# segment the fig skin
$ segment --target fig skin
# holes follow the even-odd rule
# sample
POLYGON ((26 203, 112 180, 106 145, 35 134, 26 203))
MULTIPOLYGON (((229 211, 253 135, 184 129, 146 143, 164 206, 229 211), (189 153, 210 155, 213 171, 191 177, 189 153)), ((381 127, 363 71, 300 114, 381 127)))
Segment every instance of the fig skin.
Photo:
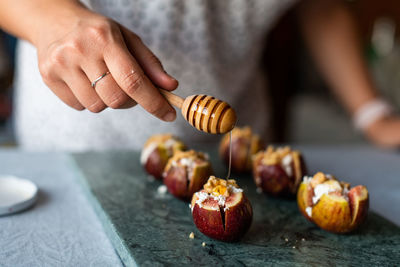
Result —
POLYGON ((274 196, 278 196, 293 197, 296 195, 298 188, 302 178, 306 173, 306 166, 303 157, 300 152, 296 151, 291 151, 292 157, 297 157, 298 162, 297 166, 293 159, 291 163, 290 162, 290 167, 292 171, 291 175, 289 176, 280 163, 276 164, 265 164, 263 161, 264 153, 268 152, 260 152, 256 154, 253 158, 253 176, 256 186, 266 193, 274 196))
POLYGON ((226 242, 235 242, 240 240, 245 234, 251 226, 253 214, 250 202, 242 192, 235 193, 226 200, 227 204, 234 199, 234 204, 225 211, 219 207, 217 200, 210 199, 203 202, 202 207, 199 206, 196 202, 198 198, 196 195, 193 195, 192 206, 193 207, 192 214, 193 219, 196 226, 203 234, 212 238, 226 242))
POLYGON ((153 176, 157 179, 161 179, 163 171, 167 163, 169 158, 170 158, 164 150, 161 150, 156 148, 156 149, 151 152, 144 166, 145 169, 147 173, 153 176))
POLYGON ((347 198, 340 193, 336 192, 331 192, 323 194, 318 201, 318 202, 313 205, 312 199, 314 195, 314 190, 311 184, 303 181, 299 188, 297 196, 297 201, 299 209, 305 218, 314 223, 319 227, 327 231, 335 233, 347 233, 355 230, 364 222, 367 216, 369 208, 369 198, 368 191, 365 186, 359 185, 351 188, 347 194, 347 198), (307 207, 311 208, 311 217, 306 211, 307 207))
POLYGON ((205 157, 201 157, 202 153, 196 152, 192 150, 184 152, 179 152, 170 159, 163 173, 163 181, 167 188, 170 193, 176 197, 182 200, 186 201, 190 201, 194 193, 200 190, 207 181, 209 177, 213 174, 213 170, 211 164, 205 157), (179 165, 173 166, 172 162, 180 155, 190 155, 188 154, 197 155, 196 162, 190 173, 187 167, 183 165, 179 165))
POLYGON ((162 179, 162 175, 165 167, 166 167, 168 160, 172 157, 175 152, 180 151, 186 151, 186 145, 178 138, 170 134, 160 134, 158 135, 154 135, 148 139, 142 151, 141 162, 143 166, 147 173, 151 175, 157 179, 162 179), (147 148, 148 149, 152 150, 147 156, 146 152, 147 148))
POLYGON ((351 231, 355 229, 365 221, 368 215, 369 207, 369 195, 368 191, 366 187, 361 185, 359 185, 354 187, 349 191, 348 196, 350 203, 350 208, 351 212, 353 215, 352 223, 351 223, 353 228, 349 230, 351 231))
POLYGON ((290 184, 290 179, 284 170, 278 165, 258 165, 256 171, 261 179, 257 181, 259 181, 256 185, 265 192, 269 193, 273 195, 278 196, 282 194, 289 188, 290 184))
MULTIPOLYGON (((164 173, 163 183, 167 186, 168 191, 173 195, 178 198, 186 200, 187 196, 188 187, 187 172, 185 168, 179 167, 172 167, 169 171, 164 173)), ((206 182, 205 180, 204 183, 206 182)))
POLYGON ((247 198, 243 193, 237 193, 242 195, 242 200, 237 204, 233 207, 230 207, 229 210, 225 211, 225 225, 224 240, 232 242, 233 241, 238 241, 243 237, 250 227, 252 222, 253 214, 252 208, 250 202, 247 198))
MULTIPOLYGON (((250 171, 252 167, 252 156, 264 148, 265 146, 263 142, 258 135, 252 133, 251 127, 247 127, 239 128, 237 127, 232 130, 232 136, 231 167, 233 172, 237 173, 241 173, 250 171)), ((229 163, 230 133, 225 134, 220 143, 219 149, 219 153, 221 158, 225 163, 228 167, 229 163)))
POLYGON ((297 201, 299 209, 302 214, 305 218, 311 222, 313 222, 313 221, 310 216, 306 213, 306 208, 310 206, 312 206, 312 198, 313 194, 312 189, 310 184, 305 184, 307 183, 302 182, 299 187, 297 194, 297 201))

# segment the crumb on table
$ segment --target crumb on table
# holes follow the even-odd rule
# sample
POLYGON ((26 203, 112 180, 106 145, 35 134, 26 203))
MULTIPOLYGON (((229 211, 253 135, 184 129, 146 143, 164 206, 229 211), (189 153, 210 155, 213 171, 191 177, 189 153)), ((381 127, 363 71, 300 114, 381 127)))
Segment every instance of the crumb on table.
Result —
POLYGON ((202 242, 202 246, 205 247, 206 245, 206 243, 204 242, 202 242))
POLYGON ((189 236, 190 239, 194 239, 195 236, 193 232, 191 232, 189 236))
POLYGON ((165 195, 167 191, 167 187, 164 185, 160 185, 157 189, 157 193, 160 195, 165 195))

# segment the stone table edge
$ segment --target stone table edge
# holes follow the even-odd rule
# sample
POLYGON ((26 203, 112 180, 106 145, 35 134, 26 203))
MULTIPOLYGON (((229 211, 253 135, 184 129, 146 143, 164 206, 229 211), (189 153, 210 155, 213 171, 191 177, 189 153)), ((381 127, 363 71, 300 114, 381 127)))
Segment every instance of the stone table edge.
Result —
POLYGON ((83 190, 89 202, 91 203, 96 215, 100 221, 107 236, 117 253, 117 254, 124 265, 127 266, 137 267, 138 266, 133 257, 131 256, 126 244, 120 237, 114 226, 111 222, 111 220, 101 207, 101 205, 98 200, 93 194, 82 172, 76 162, 72 154, 66 154, 68 163, 70 165, 78 183, 82 185, 83 190), (114 237, 117 236, 117 238, 114 237))

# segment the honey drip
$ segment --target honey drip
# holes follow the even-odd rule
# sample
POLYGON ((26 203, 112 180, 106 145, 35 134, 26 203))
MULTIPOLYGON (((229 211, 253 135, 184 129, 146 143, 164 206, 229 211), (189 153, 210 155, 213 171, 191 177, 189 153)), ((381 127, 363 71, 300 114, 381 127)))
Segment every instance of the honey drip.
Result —
POLYGON ((230 178, 231 170, 231 166, 232 150, 232 129, 229 134, 229 156, 228 171, 226 179, 228 180, 230 178))

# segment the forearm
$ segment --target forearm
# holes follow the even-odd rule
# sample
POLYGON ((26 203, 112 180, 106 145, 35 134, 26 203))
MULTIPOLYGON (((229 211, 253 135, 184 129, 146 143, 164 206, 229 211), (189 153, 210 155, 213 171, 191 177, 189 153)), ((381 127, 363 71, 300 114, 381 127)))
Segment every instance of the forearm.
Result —
POLYGON ((4 0, 0 0, 0 27, 11 34, 35 44, 41 38, 43 30, 51 31, 56 28, 66 26, 66 24, 70 23, 71 19, 79 15, 79 12, 83 12, 85 9, 78 0, 20 0, 16 1, 4 0))
POLYGON ((310 49, 310 52, 321 72, 331 88, 351 114, 354 114, 358 108, 376 97, 377 93, 371 80, 368 69, 361 52, 362 51, 355 24, 349 11, 339 0, 329 0, 319 1, 311 0, 306 2, 301 6, 300 13, 300 20, 306 43, 310 49))

